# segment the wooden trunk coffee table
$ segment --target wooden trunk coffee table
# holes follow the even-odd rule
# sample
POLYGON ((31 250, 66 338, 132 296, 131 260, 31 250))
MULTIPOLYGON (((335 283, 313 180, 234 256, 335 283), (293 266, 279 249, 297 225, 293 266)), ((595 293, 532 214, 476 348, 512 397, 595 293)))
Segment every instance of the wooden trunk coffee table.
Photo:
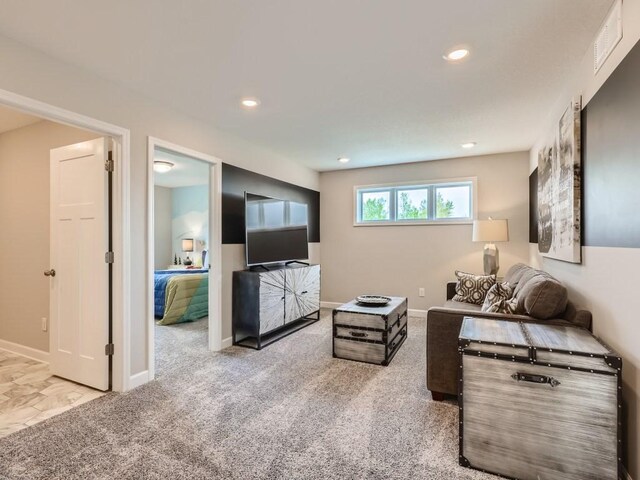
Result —
POLYGON ((406 297, 390 297, 391 301, 386 306, 364 306, 353 300, 333 310, 333 354, 334 358, 340 358, 387 366, 391 361, 407 337, 408 303, 406 297))

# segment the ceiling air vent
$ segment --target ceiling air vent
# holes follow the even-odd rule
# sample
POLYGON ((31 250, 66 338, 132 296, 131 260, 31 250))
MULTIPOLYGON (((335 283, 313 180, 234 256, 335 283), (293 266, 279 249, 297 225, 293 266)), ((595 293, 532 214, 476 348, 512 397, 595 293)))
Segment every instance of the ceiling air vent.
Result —
POLYGON ((616 0, 603 25, 596 38, 594 45, 594 73, 598 72, 616 46, 622 38, 622 0, 616 0))

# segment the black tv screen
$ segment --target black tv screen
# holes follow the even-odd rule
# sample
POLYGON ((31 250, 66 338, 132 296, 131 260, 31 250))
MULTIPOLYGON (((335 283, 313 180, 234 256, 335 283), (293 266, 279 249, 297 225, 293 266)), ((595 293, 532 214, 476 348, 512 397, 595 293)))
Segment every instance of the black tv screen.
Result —
POLYGON ((307 205, 293 201, 277 199, 245 192, 246 262, 248 266, 308 259, 308 224, 307 205))

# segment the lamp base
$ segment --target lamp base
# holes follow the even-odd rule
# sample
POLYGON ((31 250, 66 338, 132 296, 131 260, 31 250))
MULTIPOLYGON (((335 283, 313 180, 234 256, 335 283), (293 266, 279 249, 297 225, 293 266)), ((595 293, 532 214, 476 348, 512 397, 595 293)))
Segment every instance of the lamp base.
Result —
POLYGON ((496 275, 499 269, 499 253, 497 248, 495 244, 490 243, 485 245, 483 252, 483 261, 484 271, 485 275, 496 275))

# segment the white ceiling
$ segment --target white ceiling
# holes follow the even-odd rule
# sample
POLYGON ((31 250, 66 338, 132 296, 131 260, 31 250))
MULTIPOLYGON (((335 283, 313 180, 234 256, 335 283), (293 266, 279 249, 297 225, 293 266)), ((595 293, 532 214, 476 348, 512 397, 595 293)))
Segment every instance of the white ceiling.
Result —
POLYGON ((72 63, 77 64, 239 136, 319 170, 345 168, 335 161, 340 156, 352 157, 348 168, 528 149, 534 143, 569 76, 586 53, 613 0, 461 0, 436 2, 423 0, 374 1, 358 0, 276 1, 236 0, 187 1, 157 0, 75 0, 54 3, 35 0, 4 0, 0 7, 0 33, 72 63), (472 53, 468 60, 453 66, 443 61, 442 53, 457 45, 468 45, 472 53), (256 112, 239 109, 239 98, 253 95, 263 102, 256 112), (475 149, 462 150, 459 143, 477 141, 475 149))
POLYGON ((159 148, 155 149, 154 160, 167 161, 173 163, 174 167, 168 172, 162 173, 154 172, 154 185, 172 188, 199 185, 208 185, 210 166, 206 162, 159 148))
POLYGON ((24 127, 33 124, 42 120, 41 118, 36 117, 22 113, 12 109, 0 106, 0 134, 16 129, 24 127))

